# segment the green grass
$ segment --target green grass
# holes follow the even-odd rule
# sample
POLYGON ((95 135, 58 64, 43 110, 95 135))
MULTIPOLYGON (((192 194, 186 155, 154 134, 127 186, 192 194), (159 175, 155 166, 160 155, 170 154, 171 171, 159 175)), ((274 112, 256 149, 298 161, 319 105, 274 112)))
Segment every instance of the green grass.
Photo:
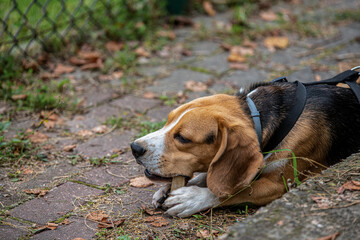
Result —
POLYGON ((352 21, 360 22, 360 10, 358 9, 346 9, 348 10, 338 11, 335 15, 335 21, 351 20, 352 21))
MULTIPOLYGON (((31 152, 32 148, 30 141, 26 139, 26 135, 23 133, 18 133, 16 137, 12 138, 13 139, 6 140, 3 134, 6 129, 11 125, 11 122, 7 121, 4 121, 0 122, 0 165, 11 162, 14 162, 22 158, 27 157, 28 157, 31 152)), ((18 177, 18 174, 14 173, 8 176, 14 181, 17 181, 18 177)))

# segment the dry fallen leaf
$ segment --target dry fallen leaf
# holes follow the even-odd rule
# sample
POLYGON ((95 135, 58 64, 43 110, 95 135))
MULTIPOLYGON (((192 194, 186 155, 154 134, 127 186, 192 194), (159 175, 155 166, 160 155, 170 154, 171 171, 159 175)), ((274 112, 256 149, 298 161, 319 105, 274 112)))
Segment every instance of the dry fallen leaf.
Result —
POLYGON ((46 193, 50 190, 36 188, 34 189, 28 189, 23 191, 28 194, 33 194, 38 196, 39 197, 46 195, 46 193))
POLYGON ((125 221, 125 219, 123 219, 114 221, 108 220, 104 220, 99 223, 97 227, 100 228, 104 228, 109 229, 113 228, 118 227, 124 223, 125 221))
POLYGON ((15 101, 19 100, 23 100, 27 98, 27 95, 25 94, 19 94, 15 95, 11 95, 13 96, 11 98, 15 101))
POLYGON ((151 217, 147 217, 144 221, 146 222, 150 222, 151 225, 155 227, 158 227, 167 226, 169 223, 166 219, 160 216, 149 216, 151 217))
POLYGON ((344 184, 339 188, 337 189, 337 193, 340 194, 342 194, 345 190, 356 191, 360 191, 360 182, 354 180, 350 180, 352 181, 349 181, 344 184))
POLYGON ((230 54, 235 54, 245 56, 250 56, 254 55, 254 49, 249 47, 235 46, 234 46, 230 48, 230 54))
POLYGON ((35 172, 31 169, 27 167, 23 167, 21 171, 22 174, 25 175, 30 175, 34 173, 35 172))
POLYGON ((45 128, 50 129, 55 127, 55 122, 54 121, 44 120, 43 119, 42 124, 43 124, 45 128))
POLYGON ((87 215, 87 219, 92 220, 98 222, 100 222, 104 220, 107 220, 109 216, 104 212, 100 210, 99 211, 91 212, 91 213, 87 215))
POLYGON ((249 40, 245 40, 242 45, 242 46, 251 48, 255 49, 257 46, 257 44, 256 43, 249 40))
POLYGON ((28 137, 32 143, 41 143, 45 142, 48 138, 48 136, 42 133, 35 131, 34 134, 28 136, 28 137))
POLYGON ((68 152, 69 152, 73 151, 76 147, 78 145, 74 144, 70 144, 72 145, 68 145, 63 147, 63 151, 68 152))
POLYGON ((176 35, 175 32, 171 31, 168 31, 162 30, 160 31, 159 31, 155 34, 159 37, 162 37, 167 38, 171 40, 172 40, 176 39, 176 35))
POLYGON ((198 92, 207 90, 207 85, 205 83, 201 82, 196 82, 192 80, 190 80, 185 82, 185 88, 194 92, 198 92))
POLYGON ((78 136, 85 137, 89 137, 95 134, 92 132, 92 131, 84 129, 85 130, 81 130, 76 133, 78 136))
POLYGON ((57 76, 55 74, 48 72, 45 72, 41 73, 39 77, 43 80, 47 80, 52 78, 56 78, 57 76))
POLYGON ((69 225, 71 223, 67 217, 66 219, 63 219, 65 220, 60 223, 64 225, 69 225))
POLYGON ((84 59, 81 59, 77 57, 74 56, 72 57, 68 60, 69 62, 70 63, 74 65, 77 65, 81 66, 79 65, 84 65, 88 63, 88 61, 84 59))
POLYGON ((331 204, 331 203, 327 197, 317 196, 312 196, 312 200, 316 202, 319 208, 328 208, 331 204))
POLYGON ((157 97, 156 96, 155 93, 154 93, 150 91, 147 91, 149 92, 145 92, 143 95, 143 98, 149 99, 153 99, 157 97))
POLYGON ((80 69, 83 70, 87 70, 102 69, 104 66, 101 58, 98 58, 96 62, 92 62, 84 65, 83 66, 82 65, 80 69))
POLYGON ((212 16, 216 15, 216 11, 215 11, 211 2, 209 1, 204 1, 203 4, 204 11, 210 16, 212 16))
POLYGON ((66 73, 71 73, 75 71, 75 68, 74 67, 61 64, 58 64, 54 70, 54 72, 52 72, 56 75, 54 76, 59 76, 66 73))
POLYGON ((154 184, 153 182, 146 177, 144 176, 140 176, 142 177, 138 177, 131 179, 130 180, 130 186, 138 188, 143 188, 148 187, 154 184))
POLYGON ((87 240, 83 238, 73 238, 75 239, 71 239, 74 240, 87 240))
POLYGON ((100 125, 98 126, 97 126, 91 129, 92 132, 100 134, 104 133, 108 131, 108 127, 105 125, 100 125))
POLYGON ((159 211, 155 211, 154 209, 150 209, 148 208, 143 204, 142 203, 141 207, 146 214, 147 212, 147 214, 152 216, 153 215, 161 214, 163 212, 159 211))
POLYGON ((111 52, 119 51, 119 50, 123 49, 124 45, 123 43, 112 41, 108 41, 110 42, 107 42, 105 46, 107 50, 109 50, 111 52))
POLYGON ((270 52, 274 52, 276 48, 281 49, 285 49, 289 44, 289 38, 285 36, 278 36, 274 37, 269 37, 265 38, 264 43, 264 44, 268 49, 270 52))
POLYGON ((96 62, 101 58, 101 54, 100 52, 92 51, 79 51, 78 54, 79 58, 86 60, 89 62, 95 63, 96 62))
POLYGON ((46 228, 53 230, 55 230, 58 226, 59 225, 55 223, 51 223, 49 221, 46 225, 46 228))
POLYGON ((228 61, 230 62, 234 62, 243 63, 247 61, 247 58, 244 56, 236 54, 230 54, 228 57, 228 61))
POLYGON ((249 66, 248 68, 248 64, 244 63, 233 63, 229 64, 229 65, 231 69, 242 70, 246 70, 244 71, 248 70, 249 66))
POLYGON ((268 21, 273 21, 277 20, 278 16, 275 12, 271 10, 266 10, 268 11, 264 11, 260 12, 260 16, 263 20, 268 21))
POLYGON ((210 234, 209 230, 205 230, 201 229, 196 233, 196 237, 203 238, 210 238, 211 235, 210 234))
POLYGON ((139 56, 146 57, 148 57, 146 58, 150 57, 150 55, 144 48, 140 46, 141 47, 136 48, 135 50, 135 54, 139 56))
POLYGON ((336 233, 326 236, 315 239, 317 240, 335 240, 340 234, 340 232, 336 232, 336 233))

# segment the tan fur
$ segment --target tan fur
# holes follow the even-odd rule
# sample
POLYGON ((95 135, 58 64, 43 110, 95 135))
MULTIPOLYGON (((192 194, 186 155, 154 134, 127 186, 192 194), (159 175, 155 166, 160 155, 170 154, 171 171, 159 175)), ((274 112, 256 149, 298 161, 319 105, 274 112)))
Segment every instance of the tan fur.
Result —
MULTIPOLYGON (((183 175, 191 177, 194 172, 208 172, 207 179, 208 188, 215 194, 220 197, 222 201, 226 200, 222 205, 230 205, 245 202, 252 202, 259 205, 266 204, 279 197, 285 192, 282 176, 293 179, 294 173, 291 160, 281 167, 273 171, 262 174, 261 178, 253 183, 251 182, 264 165, 264 161, 253 125, 252 119, 246 115, 237 97, 220 94, 213 96, 197 99, 174 110, 168 116, 167 126, 178 119, 181 114, 190 109, 166 135, 165 148, 161 160, 160 167, 165 176, 183 175), (179 133, 193 142, 183 144, 174 139, 174 134, 179 133), (206 135, 213 133, 216 140, 212 144, 205 143, 206 135), (230 200, 226 198, 235 194, 230 200)), ((325 164, 325 156, 330 139, 329 129, 324 116, 316 115, 316 120, 312 117, 315 113, 305 110, 292 130, 277 149, 295 149, 295 155, 299 158, 317 159, 321 164, 325 164)), ((298 159, 297 163, 301 178, 304 179, 307 175, 306 171, 313 172, 318 172, 323 169, 303 159, 298 159)), ((279 159, 291 158, 291 152, 274 153, 267 161, 268 164, 279 159)), ((269 132, 264 128, 264 140, 269 139, 269 132)))

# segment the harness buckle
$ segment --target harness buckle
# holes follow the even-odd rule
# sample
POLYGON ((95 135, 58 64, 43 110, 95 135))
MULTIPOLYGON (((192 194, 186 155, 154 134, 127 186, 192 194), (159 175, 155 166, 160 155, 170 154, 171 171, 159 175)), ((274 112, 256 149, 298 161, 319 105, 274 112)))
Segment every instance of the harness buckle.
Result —
POLYGON ((285 78, 287 77, 281 76, 283 77, 279 77, 272 80, 271 82, 287 82, 289 81, 285 78))

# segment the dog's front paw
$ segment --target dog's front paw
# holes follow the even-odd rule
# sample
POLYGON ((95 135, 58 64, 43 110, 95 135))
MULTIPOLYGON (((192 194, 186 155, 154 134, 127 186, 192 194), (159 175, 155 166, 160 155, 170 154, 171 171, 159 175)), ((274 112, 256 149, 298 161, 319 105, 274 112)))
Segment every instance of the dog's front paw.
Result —
POLYGON ((196 186, 192 186, 188 187, 183 187, 176 190, 170 193, 168 198, 165 201, 163 205, 168 208, 169 208, 166 213, 172 216, 187 217, 192 215, 200 211, 208 209, 215 206, 219 204, 219 198, 214 194, 207 188, 203 188, 196 186))
POLYGON ((171 185, 169 184, 167 184, 158 189, 158 191, 154 194, 152 199, 152 203, 155 208, 160 208, 164 202, 166 198, 168 193, 169 193, 171 185))

